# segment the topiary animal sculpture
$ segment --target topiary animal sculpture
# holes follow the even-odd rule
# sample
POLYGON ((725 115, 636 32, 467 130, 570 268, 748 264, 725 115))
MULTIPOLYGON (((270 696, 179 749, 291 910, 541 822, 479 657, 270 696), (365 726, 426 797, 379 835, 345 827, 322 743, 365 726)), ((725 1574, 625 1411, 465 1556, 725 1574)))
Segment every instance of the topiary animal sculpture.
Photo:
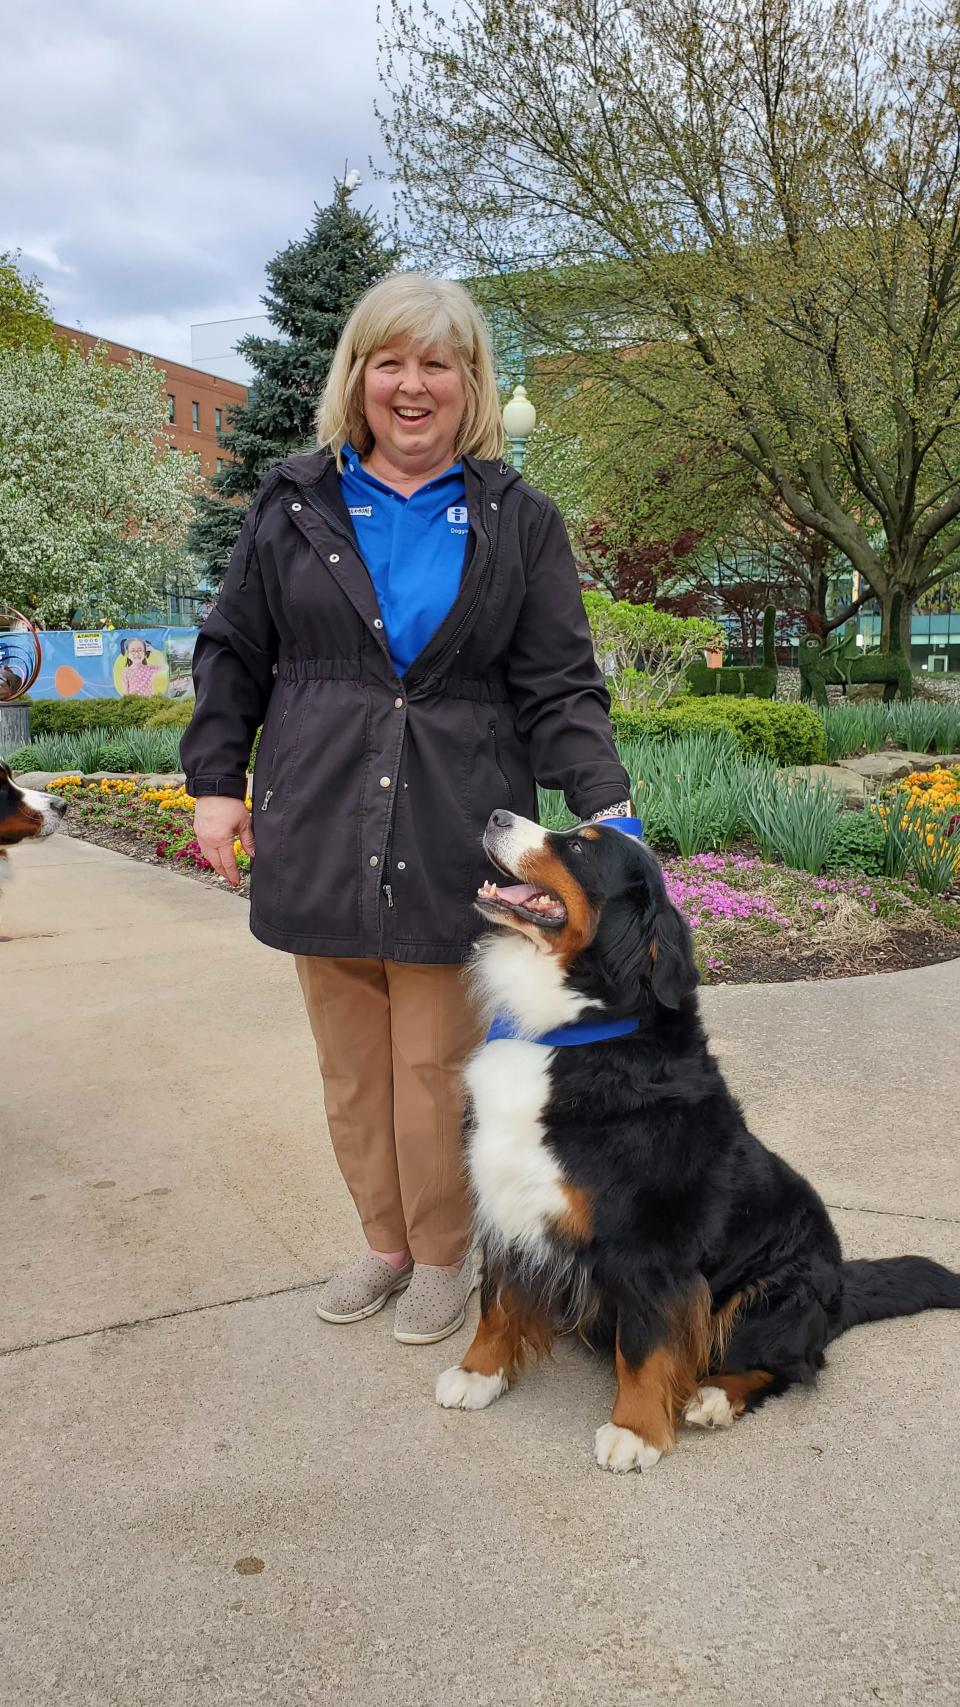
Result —
POLYGON ((846 695, 849 686, 880 682, 884 684, 883 700, 886 704, 895 698, 898 688, 903 699, 912 698, 912 676, 909 663, 901 648, 900 627, 903 598, 898 593, 894 599, 891 614, 891 650, 887 652, 872 651, 864 656, 857 650, 855 634, 842 635, 838 630, 825 644, 819 635, 808 633, 800 641, 798 658, 801 681, 801 699, 813 699, 821 708, 828 705, 826 687, 840 685, 846 695))
POLYGON ((686 678, 692 696, 727 695, 742 697, 775 698, 778 674, 774 641, 776 606, 770 604, 764 609, 763 628, 763 665, 710 667, 704 660, 696 659, 687 667, 686 678))

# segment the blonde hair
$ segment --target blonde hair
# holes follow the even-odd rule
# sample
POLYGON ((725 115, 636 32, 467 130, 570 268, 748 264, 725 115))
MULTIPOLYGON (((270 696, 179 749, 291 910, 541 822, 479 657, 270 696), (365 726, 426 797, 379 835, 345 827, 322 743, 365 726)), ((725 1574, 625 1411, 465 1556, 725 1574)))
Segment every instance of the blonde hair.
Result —
POLYGON ((485 319, 465 289, 457 283, 416 272, 388 276, 368 290, 355 305, 340 335, 317 414, 317 443, 332 450, 342 468, 342 450, 348 440, 363 458, 372 450, 374 440, 363 414, 363 380, 366 362, 374 351, 402 339, 421 351, 436 345, 450 352, 462 370, 467 400, 454 447, 456 455, 467 454, 489 460, 503 455, 504 437, 490 335, 485 319))

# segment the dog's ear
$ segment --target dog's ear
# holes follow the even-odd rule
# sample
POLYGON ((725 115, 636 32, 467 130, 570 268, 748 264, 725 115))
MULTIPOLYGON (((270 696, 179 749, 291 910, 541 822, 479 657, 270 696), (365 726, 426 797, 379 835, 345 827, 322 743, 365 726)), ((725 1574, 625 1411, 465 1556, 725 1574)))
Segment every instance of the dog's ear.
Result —
POLYGON ((657 909, 649 948, 652 989, 658 1001, 668 1008, 677 1009, 684 998, 695 990, 699 982, 699 975, 694 959, 692 938, 688 927, 677 909, 665 899, 657 909))

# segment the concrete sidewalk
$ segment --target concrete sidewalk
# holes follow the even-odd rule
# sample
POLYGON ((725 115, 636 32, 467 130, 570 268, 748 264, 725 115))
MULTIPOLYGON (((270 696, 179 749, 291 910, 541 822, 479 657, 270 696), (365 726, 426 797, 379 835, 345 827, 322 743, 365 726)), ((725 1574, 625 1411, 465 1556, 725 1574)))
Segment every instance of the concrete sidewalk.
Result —
MULTIPOLYGON (((0 1702, 63 1707, 446 1707, 587 1707, 735 1701, 741 1707, 956 1701, 959 1318, 942 1313, 856 1331, 836 1345, 817 1393, 789 1395, 722 1436, 690 1436, 646 1478, 605 1476, 592 1464, 592 1432, 609 1414, 612 1374, 568 1345, 487 1413, 441 1413, 431 1401, 434 1378, 468 1343, 471 1328, 437 1348, 401 1348, 391 1338, 392 1309, 355 1328, 327 1329, 313 1315, 312 1288, 358 1240, 326 1139, 315 1063, 291 962, 253 943, 237 898, 64 837, 15 851, 1 904, 3 1131, 0 1219, 0 1477, 4 1512, 0 1702)), ((711 989, 703 999, 715 1043, 756 1131, 812 1177, 832 1205, 849 1255, 919 1251, 960 1267, 960 1172, 956 1086, 960 962, 902 975, 823 984, 711 989)))

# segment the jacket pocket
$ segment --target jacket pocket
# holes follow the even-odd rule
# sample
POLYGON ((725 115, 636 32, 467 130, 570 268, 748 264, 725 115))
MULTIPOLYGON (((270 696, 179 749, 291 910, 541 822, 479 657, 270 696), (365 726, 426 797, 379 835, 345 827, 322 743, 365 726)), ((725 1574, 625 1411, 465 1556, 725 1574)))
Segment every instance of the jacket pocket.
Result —
POLYGON ((284 706, 276 732, 271 738, 267 766, 264 777, 264 786, 258 809, 261 814, 268 811, 275 791, 273 785, 276 773, 278 756, 289 711, 289 702, 284 706))
POLYGON ((494 764, 506 791, 506 799, 505 804, 511 808, 514 804, 514 796, 513 789, 502 763, 499 739, 496 723, 491 721, 488 727, 488 733, 492 748, 494 764))

